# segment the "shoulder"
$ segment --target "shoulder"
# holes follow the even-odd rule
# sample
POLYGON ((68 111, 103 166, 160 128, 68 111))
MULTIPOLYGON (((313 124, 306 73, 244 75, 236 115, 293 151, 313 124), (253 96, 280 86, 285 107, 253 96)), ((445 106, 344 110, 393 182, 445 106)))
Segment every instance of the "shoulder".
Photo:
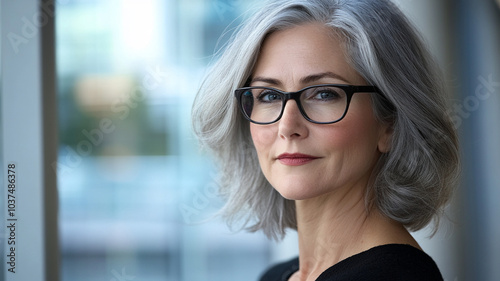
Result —
POLYGON ((267 269, 261 276, 260 281, 284 281, 288 280, 291 275, 299 269, 299 262, 298 258, 294 258, 294 259, 274 265, 267 269))
POLYGON ((424 252, 410 245, 396 244, 389 244, 375 247, 346 259, 329 268, 319 276, 318 281, 337 280, 372 280, 397 281, 401 280, 410 281, 424 280, 435 281, 443 281, 442 276, 436 264, 431 257, 424 252))

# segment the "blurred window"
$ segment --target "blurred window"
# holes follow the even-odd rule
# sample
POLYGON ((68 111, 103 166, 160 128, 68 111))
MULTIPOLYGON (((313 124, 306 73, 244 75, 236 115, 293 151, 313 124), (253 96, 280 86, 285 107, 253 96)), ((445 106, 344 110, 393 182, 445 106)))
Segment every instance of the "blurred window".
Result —
POLYGON ((269 242, 261 234, 231 233, 221 221, 209 217, 223 205, 216 195, 215 171, 208 157, 202 155, 191 132, 190 111, 193 98, 215 50, 225 42, 220 37, 226 27, 240 23, 240 17, 255 1, 216 1, 112 0, 100 1, 68 0, 57 1, 56 40, 60 137, 59 159, 57 164, 60 201, 61 276, 63 281, 98 280, 255 280, 270 261, 269 242))

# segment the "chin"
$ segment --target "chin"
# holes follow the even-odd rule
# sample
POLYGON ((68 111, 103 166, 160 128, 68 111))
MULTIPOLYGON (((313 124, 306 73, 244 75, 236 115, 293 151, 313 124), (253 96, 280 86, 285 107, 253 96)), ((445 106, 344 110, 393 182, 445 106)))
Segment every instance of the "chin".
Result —
POLYGON ((314 191, 309 188, 305 187, 304 185, 300 186, 299 186, 294 185, 294 186, 281 187, 275 188, 280 194, 280 195, 286 199, 291 200, 303 200, 313 198, 321 195, 323 193, 316 191, 314 191))

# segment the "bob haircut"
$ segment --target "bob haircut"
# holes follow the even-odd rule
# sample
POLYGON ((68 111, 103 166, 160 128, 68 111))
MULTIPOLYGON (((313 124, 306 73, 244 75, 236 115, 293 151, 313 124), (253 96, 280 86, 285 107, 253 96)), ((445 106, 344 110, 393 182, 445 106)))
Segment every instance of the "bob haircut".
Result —
POLYGON ((438 69, 419 35, 399 9, 388 0, 279 0, 270 2, 256 13, 233 34, 228 45, 205 78, 193 104, 192 119, 194 131, 203 147, 211 151, 219 162, 221 175, 219 182, 221 195, 228 201, 221 211, 230 225, 243 219, 243 226, 252 231, 262 230, 268 237, 276 239, 283 238, 287 228, 297 229, 294 201, 283 198, 268 182, 262 174, 250 133, 249 124, 239 111, 233 93, 235 89, 247 85, 264 39, 271 33, 307 23, 322 23, 341 39, 346 56, 355 70, 371 85, 376 85, 385 96, 371 95, 376 118, 391 125, 393 130, 390 151, 380 157, 366 192, 366 207, 375 205, 382 214, 401 223, 410 231, 416 231, 426 226, 435 218, 435 231, 438 224, 439 216, 450 197, 459 174, 459 156, 457 135, 452 123, 446 112, 444 97, 445 93, 438 69))

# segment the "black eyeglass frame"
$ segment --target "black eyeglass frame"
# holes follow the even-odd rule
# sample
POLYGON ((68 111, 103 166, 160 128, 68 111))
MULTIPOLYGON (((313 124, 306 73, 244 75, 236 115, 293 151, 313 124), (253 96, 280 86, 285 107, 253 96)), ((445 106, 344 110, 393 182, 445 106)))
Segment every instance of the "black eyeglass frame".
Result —
POLYGON ((332 124, 341 121, 346 116, 352 97, 354 93, 373 93, 382 94, 378 87, 374 86, 361 86, 357 85, 335 84, 321 84, 306 87, 296 92, 285 92, 274 88, 261 86, 237 88, 234 92, 235 97, 237 100, 239 109, 247 120, 253 123, 261 125, 266 125, 274 123, 281 119, 287 101, 292 99, 296 101, 299 110, 304 118, 311 123, 320 124, 332 124), (303 92, 309 89, 318 87, 336 87, 342 89, 346 94, 346 98, 347 98, 345 111, 339 119, 329 122, 321 122, 315 121, 309 118, 304 110, 300 101, 300 97, 303 92), (281 111, 278 117, 274 120, 270 122, 258 122, 251 119, 244 110, 241 100, 242 94, 251 89, 265 89, 274 91, 280 95, 283 101, 281 111))

